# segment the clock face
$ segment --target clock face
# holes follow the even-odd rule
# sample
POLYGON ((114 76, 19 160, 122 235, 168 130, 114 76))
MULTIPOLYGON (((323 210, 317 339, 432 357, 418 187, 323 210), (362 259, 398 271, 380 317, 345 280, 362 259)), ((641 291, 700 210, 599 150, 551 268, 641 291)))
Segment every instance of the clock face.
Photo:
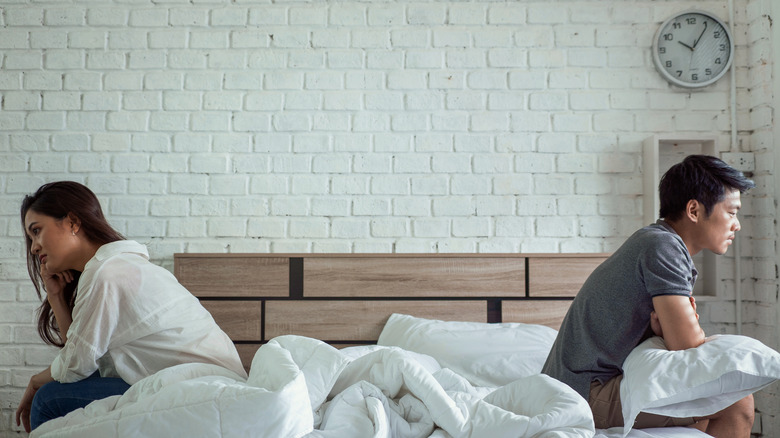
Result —
POLYGON ((692 11, 677 15, 664 22, 657 32, 653 45, 653 54, 656 67, 667 80, 677 85, 685 87, 701 87, 712 84, 726 73, 731 62, 733 53, 733 41, 727 27, 718 19, 704 12, 692 11))

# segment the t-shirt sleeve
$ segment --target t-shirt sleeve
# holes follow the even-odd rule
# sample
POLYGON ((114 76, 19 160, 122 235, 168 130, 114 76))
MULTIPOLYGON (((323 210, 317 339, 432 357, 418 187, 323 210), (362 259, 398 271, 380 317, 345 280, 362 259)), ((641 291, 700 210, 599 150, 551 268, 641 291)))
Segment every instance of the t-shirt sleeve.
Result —
POLYGON ((78 291, 77 303, 73 311, 73 321, 67 333, 67 341, 52 362, 51 371, 54 380, 64 383, 76 382, 84 379, 98 370, 98 361, 108 350, 110 341, 116 329, 119 316, 119 304, 117 300, 118 295, 116 290, 117 286, 115 282, 105 281, 110 276, 103 272, 98 274, 95 282, 78 291))
POLYGON ((671 236, 667 239, 658 240, 640 255, 640 265, 644 282, 650 297, 665 295, 678 295, 691 296, 695 280, 693 276, 693 263, 683 243, 671 236))

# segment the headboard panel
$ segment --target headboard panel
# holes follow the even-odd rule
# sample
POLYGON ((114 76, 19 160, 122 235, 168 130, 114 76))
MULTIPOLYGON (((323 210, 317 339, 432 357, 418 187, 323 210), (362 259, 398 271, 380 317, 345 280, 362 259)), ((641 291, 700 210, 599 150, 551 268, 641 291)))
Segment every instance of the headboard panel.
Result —
POLYGON ((314 257, 306 259, 304 265, 304 297, 472 297, 488 294, 504 297, 516 296, 525 290, 525 259, 520 258, 480 257, 398 257, 378 256, 369 258, 347 257, 314 257))
POLYGON ((199 299, 235 343, 247 368, 258 346, 279 335, 292 334, 313 337, 338 346, 375 343, 391 313, 403 313, 430 319, 488 322, 519 322, 540 324, 558 328, 573 298, 589 274, 609 254, 203 254, 176 253, 174 257, 174 272, 179 281, 199 299))

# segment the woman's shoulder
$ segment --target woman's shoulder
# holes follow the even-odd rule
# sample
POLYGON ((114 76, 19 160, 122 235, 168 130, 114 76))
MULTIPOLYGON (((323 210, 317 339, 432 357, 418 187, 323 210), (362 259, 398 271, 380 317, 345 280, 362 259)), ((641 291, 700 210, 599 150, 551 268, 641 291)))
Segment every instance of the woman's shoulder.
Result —
POLYGON ((121 240, 103 244, 96 252, 94 256, 90 261, 99 264, 117 256, 130 255, 138 257, 148 261, 149 255, 146 246, 135 241, 129 240, 121 240))
POLYGON ((134 283, 133 279, 141 276, 146 266, 151 264, 148 259, 148 254, 145 247, 137 242, 127 240, 112 242, 101 246, 95 255, 87 264, 81 277, 85 287, 92 288, 96 284, 123 282, 134 283))

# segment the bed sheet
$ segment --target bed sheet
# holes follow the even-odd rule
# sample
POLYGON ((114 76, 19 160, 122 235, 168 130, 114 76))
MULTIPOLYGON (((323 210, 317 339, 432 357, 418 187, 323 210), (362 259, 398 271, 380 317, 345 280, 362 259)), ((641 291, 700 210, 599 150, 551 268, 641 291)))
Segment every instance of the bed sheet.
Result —
MULTIPOLYGON (((709 436, 689 427, 625 431, 621 428, 595 431, 587 402, 566 385, 539 372, 555 336, 554 330, 541 326, 437 321, 393 314, 384 328, 377 345, 337 349, 319 340, 298 336, 280 336, 257 349, 247 380, 215 365, 188 364, 166 369, 133 385, 126 394, 98 401, 63 418, 44 424, 31 436, 56 437, 81 436, 117 437, 133 435, 167 436, 170 430, 180 430, 183 435, 336 438, 398 437, 403 438, 478 438, 489 437, 590 438, 705 438, 709 436)), ((632 412, 667 409, 659 414, 674 415, 685 407, 687 416, 706 416, 721 409, 712 401, 737 396, 724 406, 780 378, 780 354, 757 341, 736 335, 715 335, 701 348, 677 352, 668 350, 653 337, 636 348, 626 362, 624 383, 636 381, 627 398, 632 412)))
POLYGON ((135 384, 123 395, 97 401, 64 417, 43 424, 32 433, 32 437, 77 437, 170 436, 172 430, 179 436, 304 438, 482 438, 486 437, 591 438, 595 432, 587 403, 568 386, 542 374, 532 375, 497 388, 476 387, 451 370, 397 347, 378 348, 358 357, 350 356, 318 340, 296 336, 281 336, 262 346, 255 355, 247 381, 219 366, 188 364, 166 369, 135 384))
MULTIPOLYGON (((669 427, 667 428, 657 428, 637 430, 638 429, 632 429, 627 436, 627 438, 714 438, 710 435, 695 429, 684 427, 669 427)), ((623 438, 623 428, 614 428, 610 429, 600 429, 596 430, 595 438, 623 438)))
MULTIPOLYGON (((590 410, 584 400, 566 385, 541 374, 528 375, 501 386, 476 386, 469 372, 462 375, 445 366, 432 356, 394 346, 364 346, 338 350, 318 340, 297 336, 282 336, 261 347, 255 355, 248 380, 215 365, 189 364, 166 369, 133 385, 126 394, 95 402, 62 418, 48 422, 32 433, 32 437, 77 437, 168 436, 171 430, 194 436, 216 436, 322 438, 479 438, 488 437, 589 438, 624 438, 623 429, 594 430, 590 410)), ((706 438, 710 435, 687 428, 631 430, 626 438, 706 438)))

